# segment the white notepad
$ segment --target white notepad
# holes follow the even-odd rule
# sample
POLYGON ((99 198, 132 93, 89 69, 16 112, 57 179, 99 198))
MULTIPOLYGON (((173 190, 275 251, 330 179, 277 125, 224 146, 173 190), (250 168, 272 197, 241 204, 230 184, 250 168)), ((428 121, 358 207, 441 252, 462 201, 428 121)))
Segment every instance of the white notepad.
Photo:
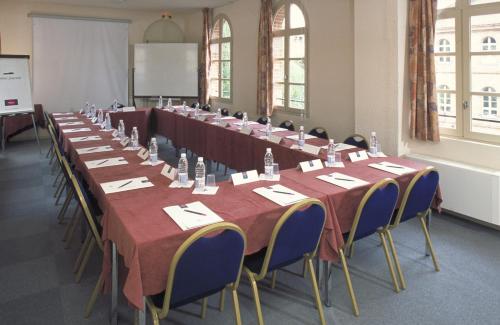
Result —
POLYGON ((340 173, 335 172, 335 173, 324 175, 317 176, 317 178, 324 181, 338 186, 347 189, 351 189, 356 187, 363 186, 369 184, 369 183, 363 180, 350 176, 340 173))
POLYGON ((100 184, 105 194, 109 194, 127 191, 144 188, 152 187, 155 185, 149 181, 147 177, 138 177, 136 178, 126 179, 122 180, 103 183, 100 184))
POLYGON ((198 201, 187 204, 171 206, 162 208, 183 231, 204 226, 215 223, 224 221, 223 219, 207 207, 202 203, 198 201))
POLYGON ((79 125, 83 125, 84 123, 80 121, 76 122, 71 122, 59 123, 59 126, 70 126, 79 125))
MULTIPOLYGON (((343 143, 338 143, 336 144, 335 145, 335 149, 337 152, 346 150, 358 148, 355 146, 343 143)), ((327 145, 320 147, 323 149, 328 149, 328 145, 327 145)))
POLYGON ((67 112, 63 113, 52 113, 53 116, 66 116, 70 115, 73 116, 74 113, 70 112, 67 112))
MULTIPOLYGON (((297 134, 295 135, 288 136, 285 138, 293 140, 298 141, 299 135, 297 134)), ((316 136, 311 135, 307 134, 304 134, 304 138, 305 140, 317 138, 316 136)))
POLYGON ((67 116, 69 117, 64 117, 54 118, 54 120, 59 121, 73 120, 77 120, 78 118, 74 116, 67 116))
MULTIPOLYGON (((248 123, 246 124, 251 125, 255 125, 260 123, 253 121, 248 121, 248 123)), ((242 123, 244 122, 240 121, 238 122, 232 123, 237 126, 241 126, 244 124, 242 123)))
POLYGON ((88 169, 92 169, 106 167, 122 165, 128 164, 124 157, 116 157, 114 158, 109 158, 90 161, 86 161, 85 163, 88 169))
POLYGON ((77 142, 92 141, 96 141, 101 140, 103 139, 99 136, 88 136, 86 137, 81 137, 69 138, 70 141, 75 143, 77 142))
POLYGON ((96 147, 92 147, 82 148, 76 149, 77 153, 81 155, 82 154, 86 154, 102 152, 113 151, 113 150, 114 149, 109 146, 98 146, 96 147))
POLYGON ((401 175, 413 172, 417 171, 416 170, 412 168, 404 166, 389 162, 381 162, 379 163, 375 163, 369 164, 370 167, 385 171, 396 175, 401 175))
POLYGON ((208 186, 210 187, 205 186, 204 189, 197 189, 195 188, 192 193, 192 194, 203 195, 216 195, 217 192, 219 188, 218 186, 208 186))
POLYGON ((89 132, 92 130, 89 128, 77 128, 75 129, 63 129, 62 132, 64 133, 68 133, 85 132, 89 132))
POLYGON ((300 193, 279 184, 277 184, 267 187, 262 187, 254 189, 253 191, 258 194, 282 206, 287 206, 301 201, 308 198, 308 197, 300 193))
POLYGON ((384 158, 388 156, 386 155, 382 152, 378 152, 375 154, 373 154, 369 152, 367 152, 368 156, 372 158, 384 158))
POLYGON ((224 120, 237 119, 235 117, 229 116, 224 116, 219 119, 224 120))

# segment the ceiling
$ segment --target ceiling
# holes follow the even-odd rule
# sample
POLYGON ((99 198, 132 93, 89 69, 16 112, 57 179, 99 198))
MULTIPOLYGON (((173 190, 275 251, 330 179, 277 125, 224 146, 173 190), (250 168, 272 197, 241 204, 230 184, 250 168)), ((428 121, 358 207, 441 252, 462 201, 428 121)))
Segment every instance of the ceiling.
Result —
POLYGON ((207 7, 211 8, 221 6, 235 1, 237 0, 31 0, 31 2, 46 3, 52 3, 72 5, 89 6, 96 7, 117 8, 141 10, 170 10, 179 11, 195 9, 207 7))

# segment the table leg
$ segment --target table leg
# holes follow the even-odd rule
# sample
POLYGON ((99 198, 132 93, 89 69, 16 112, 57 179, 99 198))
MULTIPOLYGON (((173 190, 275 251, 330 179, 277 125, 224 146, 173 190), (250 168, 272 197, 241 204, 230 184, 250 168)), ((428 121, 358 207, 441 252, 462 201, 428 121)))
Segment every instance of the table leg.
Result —
POLYGON ((138 325, 146 325, 146 314, 145 301, 145 297, 143 297, 143 303, 142 301, 143 307, 143 309, 136 309, 135 312, 135 324, 138 325))
POLYGON ((1 139, 2 153, 5 149, 5 140, 6 142, 5 135, 5 117, 3 116, 1 116, 1 128, 2 130, 1 135, 1 139))
POLYGON ((111 325, 117 325, 118 321, 118 312, 117 308, 118 302, 118 278, 117 261, 117 257, 116 244, 112 241, 112 281, 111 298, 111 302, 110 321, 111 325))
MULTIPOLYGON (((426 216, 425 220, 428 232, 430 233, 431 217, 432 211, 430 210, 428 214, 426 216)), ((430 250, 429 246, 426 240, 425 255, 426 256, 430 256, 430 250)))
POLYGON ((33 127, 35 134, 36 140, 39 147, 40 153, 42 153, 42 149, 41 148, 39 139, 38 132, 35 120, 34 113, 31 113, 32 120, 33 126, 33 127))
POLYGON ((330 307, 331 307, 330 292, 329 288, 330 288, 329 284, 330 272, 330 263, 327 261, 323 261, 323 283, 324 289, 323 287, 324 298, 324 302, 325 306, 330 307))

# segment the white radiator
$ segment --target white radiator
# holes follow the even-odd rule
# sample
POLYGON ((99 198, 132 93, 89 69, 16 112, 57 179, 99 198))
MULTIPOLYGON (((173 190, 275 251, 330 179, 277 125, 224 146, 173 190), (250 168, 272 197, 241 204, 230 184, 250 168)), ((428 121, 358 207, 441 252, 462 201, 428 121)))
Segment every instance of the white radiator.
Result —
POLYGON ((410 159, 434 166, 438 169, 440 176, 440 186, 443 198, 442 208, 478 220, 495 225, 500 226, 500 171, 444 160, 432 157, 415 154, 410 154, 405 157, 410 159))

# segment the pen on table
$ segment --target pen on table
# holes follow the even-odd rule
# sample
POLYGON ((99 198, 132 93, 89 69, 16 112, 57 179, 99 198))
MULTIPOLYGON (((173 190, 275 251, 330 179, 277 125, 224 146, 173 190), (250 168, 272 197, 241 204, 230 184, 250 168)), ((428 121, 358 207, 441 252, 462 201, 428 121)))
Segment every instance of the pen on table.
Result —
POLYGON ((287 192, 281 191, 273 190, 273 192, 283 194, 294 195, 294 193, 287 192))
POLYGON ((187 209, 185 209, 182 211, 188 212, 194 214, 205 216, 206 216, 206 214, 199 212, 187 209))
POLYGON ((98 165, 100 165, 108 161, 110 159, 105 159, 107 160, 104 160, 97 164, 98 165))
POLYGON ((131 180, 119 186, 118 188, 121 188, 133 182, 133 180, 131 180))
POLYGON ((387 167, 398 168, 402 169, 403 168, 405 167, 392 165, 384 164, 379 164, 379 165, 387 167))
MULTIPOLYGON (((334 177, 335 180, 348 181, 353 181, 355 180, 343 178, 334 177)), ((330 175, 328 176, 332 177, 334 176, 330 175)))

